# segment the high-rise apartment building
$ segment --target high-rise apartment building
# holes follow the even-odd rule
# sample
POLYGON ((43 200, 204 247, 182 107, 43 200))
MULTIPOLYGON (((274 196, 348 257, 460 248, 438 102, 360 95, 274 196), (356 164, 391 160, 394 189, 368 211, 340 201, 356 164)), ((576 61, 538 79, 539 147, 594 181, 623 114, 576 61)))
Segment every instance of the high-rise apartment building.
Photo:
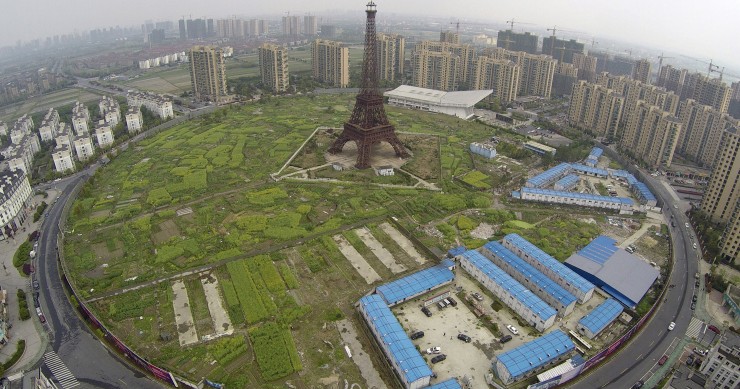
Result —
POLYGON ((225 67, 222 49, 214 46, 193 46, 189 52, 189 59, 191 80, 194 96, 197 100, 204 101, 211 101, 219 103, 223 102, 228 98, 228 94, 226 82, 225 67))
POLYGON ((583 129, 590 131, 596 136, 614 139, 617 137, 625 100, 624 96, 602 85, 590 83, 580 80, 573 85, 568 114, 568 119, 571 125, 583 129))
POLYGON ((186 23, 184 19, 182 19, 178 21, 179 31, 179 36, 181 40, 183 40, 187 39, 187 32, 186 23))
POLYGON ((740 151, 740 134, 737 127, 730 128, 723 132, 720 150, 713 168, 711 177, 702 199, 701 206, 702 211, 708 215, 712 221, 722 223, 728 223, 730 219, 737 207, 738 198, 740 198, 740 158, 737 157, 740 151))
POLYGON ((701 104, 708 105, 721 112, 725 113, 728 111, 730 100, 730 87, 721 80, 717 78, 712 79, 704 75, 697 73, 693 73, 686 76, 682 91, 682 99, 693 99, 701 104))
POLYGON ((329 84, 334 87, 344 88, 348 86, 349 82, 349 49, 340 42, 318 39, 312 43, 312 73, 313 77, 323 83, 329 84))
POLYGON ((551 95, 554 96, 561 97, 567 95, 571 95, 573 88, 573 86, 577 80, 579 70, 573 64, 569 64, 560 62, 556 66, 555 73, 553 77, 552 90, 551 95))
POLYGON ((739 258, 740 258, 740 199, 736 205, 735 210, 728 223, 721 239, 720 244, 721 249, 720 256, 722 260, 731 263, 739 258))
POLYGON ((504 60, 483 56, 478 56, 472 85, 472 89, 480 90, 493 89, 491 97, 498 98, 500 103, 505 104, 510 102, 516 99, 518 88, 521 68, 513 62, 508 60, 504 60))
POLYGON ((687 73, 687 69, 677 69, 670 65, 663 65, 659 71, 657 86, 663 87, 679 95, 682 95, 682 88, 684 84, 687 73))
POLYGON ((523 51, 532 54, 538 54, 538 36, 528 33, 530 32, 521 33, 517 33, 510 30, 499 30, 497 37, 497 47, 512 51, 523 51))
POLYGON ((652 168, 657 168, 661 166, 670 167, 681 130, 681 122, 671 114, 641 100, 634 111, 628 118, 622 135, 619 141, 619 145, 622 150, 645 162, 652 168))
POLYGON ((377 33, 377 40, 376 51, 379 76, 379 80, 395 81, 397 76, 401 76, 404 72, 405 52, 405 38, 397 34, 389 34, 377 33))
POLYGON ((514 53, 508 52, 509 59, 521 66, 520 77, 520 82, 518 90, 518 95, 523 96, 537 96, 547 98, 551 98, 552 84, 555 71, 556 61, 546 55, 538 55, 519 52, 514 53))
POLYGON ((562 40, 552 36, 543 38, 542 53, 550 56, 562 62, 572 63, 574 53, 584 53, 585 45, 573 39, 569 40, 562 40))
POLYGON ((300 20, 298 16, 292 16, 288 15, 282 17, 282 30, 283 36, 290 37, 296 37, 300 35, 301 31, 300 24, 300 20))
POLYGON ((457 78, 460 61, 459 57, 450 52, 439 52, 421 49, 415 49, 412 55, 412 83, 417 87, 447 91, 452 91, 456 90, 458 85, 457 78))
POLYGON ((285 92, 289 85, 288 59, 287 52, 287 48, 269 43, 265 43, 260 46, 258 52, 261 80, 264 87, 270 89, 275 92, 285 92))
POLYGON ((645 84, 649 84, 651 79, 652 63, 647 59, 641 59, 636 61, 633 69, 632 78, 645 84))
POLYGON ((739 121, 726 114, 722 113, 709 106, 700 104, 692 99, 681 101, 678 116, 683 126, 683 130, 679 139, 677 150, 680 154, 702 166, 712 167, 720 151, 720 147, 723 134, 726 128, 739 126, 739 121))
POLYGON ((573 53, 572 63, 578 70, 578 76, 577 76, 579 80, 585 80, 589 82, 595 82, 596 78, 596 72, 598 60, 597 57, 586 55, 582 53, 573 53))
POLYGON ((201 39, 206 37, 208 32, 206 20, 204 19, 196 19, 194 20, 189 20, 185 21, 186 25, 187 37, 190 39, 201 39))
POLYGON ((440 42, 445 42, 453 44, 460 44, 460 38, 459 33, 448 30, 444 31, 440 31, 440 42))
POLYGON ((318 34, 318 28, 317 17, 313 15, 305 15, 303 19, 303 33, 308 36, 314 36, 318 34))

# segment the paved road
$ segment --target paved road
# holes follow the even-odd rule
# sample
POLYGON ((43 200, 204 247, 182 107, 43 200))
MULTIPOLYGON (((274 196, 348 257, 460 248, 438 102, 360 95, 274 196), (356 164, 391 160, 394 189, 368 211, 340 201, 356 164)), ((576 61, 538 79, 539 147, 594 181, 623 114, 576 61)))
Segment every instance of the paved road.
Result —
MULTIPOLYGON (((59 231, 58 224, 64 204, 69 198, 69 194, 76 184, 83 179, 83 173, 58 182, 53 185, 62 191, 57 201, 50 209, 43 226, 39 244, 38 275, 41 286, 40 291, 41 306, 47 320, 46 328, 52 333, 52 348, 69 371, 80 384, 79 388, 162 388, 163 386, 137 371, 130 368, 104 346, 89 330, 85 323, 81 320, 65 295, 59 273, 57 257, 56 238, 59 231)), ((45 374, 50 374, 49 365, 53 366, 59 372, 58 363, 55 358, 55 364, 42 364, 45 374)), ((69 376, 62 378, 62 383, 70 380, 69 376)))
POLYGON ((683 337, 691 320, 692 314, 690 307, 694 286, 694 275, 698 270, 698 257, 689 240, 690 231, 684 225, 688 220, 680 210, 673 207, 674 200, 666 188, 659 184, 659 190, 654 194, 664 202, 664 213, 670 226, 671 215, 675 220, 676 227, 671 229, 675 262, 673 270, 669 277, 669 284, 676 284, 675 288, 669 289, 666 300, 639 334, 609 362, 568 387, 580 389, 609 388, 620 389, 629 388, 636 382, 644 378, 662 356, 674 339, 683 337), (666 329, 671 321, 677 324, 672 332, 666 329))

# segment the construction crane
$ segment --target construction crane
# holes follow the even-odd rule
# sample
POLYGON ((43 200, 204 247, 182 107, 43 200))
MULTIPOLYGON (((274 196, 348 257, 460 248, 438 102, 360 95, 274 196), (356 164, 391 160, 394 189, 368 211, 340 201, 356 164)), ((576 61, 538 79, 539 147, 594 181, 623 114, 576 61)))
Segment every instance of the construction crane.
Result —
MULTIPOLYGON (((481 25, 486 26, 490 25, 488 23, 468 22, 462 22, 462 24, 475 25, 481 25)), ((461 23, 459 20, 458 21, 448 23, 451 25, 455 25, 456 27, 456 33, 459 34, 459 27, 461 23)))
POLYGON ((628 53, 630 58, 632 57, 632 53, 633 53, 632 49, 628 49, 623 51, 626 53, 628 53))
POLYGON ((661 55, 658 56, 659 60, 659 64, 658 68, 659 72, 662 67, 663 59, 672 59, 676 57, 672 57, 664 56, 662 52, 661 55))
POLYGON ((595 45, 599 43, 598 41, 595 41, 595 37, 592 37, 591 44, 591 48, 593 49, 595 45))
MULTIPOLYGON (((506 23, 510 24, 510 31, 512 31, 513 33, 514 29, 515 19, 513 18, 510 20, 506 21, 506 23)), ((517 24, 521 24, 532 25, 533 23, 524 22, 516 21, 517 24)))

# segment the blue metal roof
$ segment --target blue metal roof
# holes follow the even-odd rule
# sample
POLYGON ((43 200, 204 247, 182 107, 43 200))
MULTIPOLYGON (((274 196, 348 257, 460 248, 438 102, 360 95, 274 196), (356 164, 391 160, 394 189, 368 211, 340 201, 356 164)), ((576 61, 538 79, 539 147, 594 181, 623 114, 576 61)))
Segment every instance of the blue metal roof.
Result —
POLYGON ((578 254, 602 265, 617 251, 616 240, 606 236, 600 235, 579 251, 578 254))
POLYGON ((460 254, 461 254, 467 250, 465 246, 463 245, 448 250, 448 255, 452 257, 454 257, 460 254))
POLYGON ((469 250, 462 254, 466 258, 485 275, 496 283, 500 285, 506 290, 523 305, 527 307, 544 321, 556 315, 555 309, 550 306, 492 262, 477 251, 473 250, 469 250))
POLYGON ((615 177, 619 177, 626 178, 626 177, 631 175, 630 173, 624 170, 611 170, 610 172, 610 176, 615 177))
POLYGON ((597 201, 628 205, 634 205, 634 201, 632 199, 624 197, 615 197, 580 193, 547 189, 523 187, 520 192, 525 193, 538 194, 568 198, 597 201))
POLYGON ((601 148, 597 147, 593 147, 590 152, 589 155, 589 157, 593 157, 598 158, 603 154, 603 150, 601 148))
POLYGON ((536 246, 517 234, 513 233, 505 236, 504 240, 524 251, 548 268, 563 278, 565 282, 578 288, 581 292, 586 293, 590 290, 594 289, 594 285, 583 278, 554 258, 540 249, 536 246))
POLYGON ((517 271, 536 285, 542 288, 542 290, 564 305, 567 306, 577 301, 576 297, 549 278, 544 274, 522 259, 498 242, 493 241, 484 245, 485 248, 508 264, 517 271))
POLYGON ((574 350, 575 346, 568 336, 560 330, 557 329, 536 339, 497 356, 498 360, 505 366, 511 376, 515 378, 537 369, 560 357, 574 350))
POLYGON ((645 202, 652 201, 657 201, 656 197, 655 197, 649 189, 646 184, 643 183, 638 181, 632 186, 633 190, 635 190, 639 193, 639 197, 645 201, 645 202))
POLYGON ((413 382, 424 377, 432 376, 433 373, 392 312, 380 296, 374 294, 362 297, 358 302, 363 305, 368 317, 369 324, 375 328, 379 337, 378 341, 400 369, 397 373, 405 378, 407 382, 413 382))
POLYGON ((621 314, 623 310, 623 307, 620 303, 613 299, 607 299, 588 314, 581 318, 578 323, 584 327, 588 328, 593 334, 597 334, 601 331, 621 314))
POLYGON ((431 385, 423 389, 462 389, 461 385, 459 383, 456 378, 450 378, 450 379, 438 383, 433 385, 431 385))
POLYGON ((382 297, 390 307, 406 299, 431 290, 436 288, 454 279, 454 273, 447 267, 455 265, 452 263, 447 266, 440 264, 411 274, 407 276, 380 286, 376 288, 376 293, 382 297))
POLYGON ((608 176, 608 172, 607 170, 594 167, 587 166, 583 164, 577 163, 576 163, 571 164, 571 165, 573 169, 579 172, 588 173, 603 176, 608 176))
POLYGON ((574 174, 570 174, 562 178, 555 183, 555 186, 558 186, 569 187, 577 183, 580 179, 578 175, 574 174))
POLYGON ((536 187, 540 187, 545 186, 555 181, 560 177, 568 173, 571 169, 571 165, 567 163, 562 163, 541 173, 527 180, 527 184, 532 185, 536 187))

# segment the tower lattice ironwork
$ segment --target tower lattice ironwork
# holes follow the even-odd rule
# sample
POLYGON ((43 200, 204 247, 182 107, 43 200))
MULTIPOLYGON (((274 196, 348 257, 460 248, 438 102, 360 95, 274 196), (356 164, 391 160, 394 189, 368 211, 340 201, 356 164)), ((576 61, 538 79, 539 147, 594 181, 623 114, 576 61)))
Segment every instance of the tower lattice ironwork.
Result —
POLYGON ((376 29, 375 25, 376 5, 372 0, 367 5, 366 11, 367 15, 362 74, 361 89, 356 98, 356 103, 349 121, 344 124, 343 131, 328 151, 333 154, 340 153, 347 142, 352 141, 356 143, 358 152, 356 164, 356 168, 363 169, 370 167, 370 157, 373 145, 384 141, 389 143, 395 151, 396 157, 405 158, 409 155, 396 135, 394 126, 389 122, 384 109, 383 98, 378 89, 378 79, 377 60, 375 51, 376 45, 376 29))

